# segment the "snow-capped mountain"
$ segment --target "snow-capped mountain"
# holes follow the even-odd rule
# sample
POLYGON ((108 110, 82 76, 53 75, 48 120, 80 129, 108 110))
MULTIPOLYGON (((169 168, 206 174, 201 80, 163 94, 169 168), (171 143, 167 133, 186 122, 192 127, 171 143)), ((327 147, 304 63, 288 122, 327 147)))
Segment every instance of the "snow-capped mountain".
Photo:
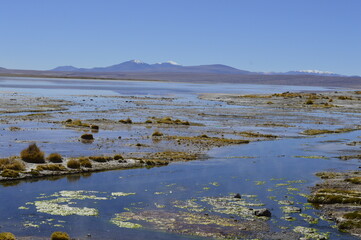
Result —
POLYGON ((311 75, 328 76, 341 76, 341 75, 331 72, 327 71, 313 70, 300 70, 296 71, 292 71, 286 72, 286 74, 293 75, 311 75))

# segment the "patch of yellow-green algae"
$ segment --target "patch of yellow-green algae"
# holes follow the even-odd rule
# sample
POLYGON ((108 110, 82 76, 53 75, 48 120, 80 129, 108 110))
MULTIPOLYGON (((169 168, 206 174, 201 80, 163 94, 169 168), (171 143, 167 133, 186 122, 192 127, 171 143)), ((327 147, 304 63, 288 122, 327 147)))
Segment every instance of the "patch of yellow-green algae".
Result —
POLYGON ((254 222, 244 222, 236 221, 233 219, 212 215, 206 215, 197 213, 185 212, 177 212, 177 213, 160 210, 154 210, 150 211, 144 211, 136 213, 130 212, 124 212, 117 214, 110 221, 120 227, 140 228, 141 226, 154 228, 163 231, 169 231, 182 234, 221 239, 228 239, 242 236, 240 229, 251 231, 259 230, 264 231, 268 229, 267 224, 261 221, 256 223, 254 222))
POLYGON ((342 128, 333 130, 323 129, 308 129, 302 132, 301 134, 306 135, 313 135, 330 134, 341 133, 345 133, 353 131, 359 130, 361 129, 359 126, 355 128, 342 128))
MULTIPOLYGON (((48 196, 44 195, 37 197, 38 201, 30 202, 26 203, 26 205, 35 205, 37 212, 46 213, 51 215, 64 216, 74 215, 85 216, 96 216, 99 214, 96 208, 83 207, 79 207, 75 206, 79 201, 86 200, 106 200, 118 197, 133 195, 136 193, 131 193, 115 192, 108 194, 103 192, 93 191, 88 191, 81 190, 77 191, 60 191, 48 196)), ((30 209, 27 207, 19 207, 24 210, 30 209)))
POLYGON ((316 229, 315 228, 311 228, 299 226, 298 226, 293 229, 294 232, 302 234, 304 239, 329 239, 329 237, 330 233, 326 232, 327 233, 320 232, 316 229))
POLYGON ((324 156, 311 155, 309 156, 295 156, 293 157, 298 158, 313 159, 328 159, 328 158, 324 156))
POLYGON ((198 146, 209 147, 218 147, 236 144, 246 144, 250 142, 249 140, 239 139, 220 138, 218 137, 210 137, 206 135, 202 135, 198 136, 165 136, 164 138, 168 140, 173 140, 177 142, 179 144, 190 144, 198 146))

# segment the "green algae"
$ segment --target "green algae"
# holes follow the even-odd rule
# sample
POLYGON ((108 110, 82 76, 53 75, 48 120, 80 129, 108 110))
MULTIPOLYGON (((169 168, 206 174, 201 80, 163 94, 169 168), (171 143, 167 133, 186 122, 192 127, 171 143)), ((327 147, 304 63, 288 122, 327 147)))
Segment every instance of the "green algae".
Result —
POLYGON ((289 183, 280 183, 275 185, 278 187, 283 186, 288 186, 291 184, 289 183))
POLYGON ((221 185, 217 182, 210 182, 209 184, 214 186, 218 186, 217 187, 221 185))
POLYGON ((298 226, 293 229, 294 232, 299 233, 303 235, 304 239, 309 239, 322 240, 329 239, 329 237, 330 233, 326 232, 327 233, 320 232, 316 229, 315 228, 311 228, 299 226, 298 226))
POLYGON ((173 206, 177 208, 183 209, 187 209, 188 211, 195 212, 201 212, 205 211, 205 208, 201 205, 197 203, 196 204, 197 199, 189 199, 191 200, 182 201, 178 200, 178 201, 173 202, 173 206))
POLYGON ((267 181, 254 181, 255 185, 264 185, 266 182, 267 181))
POLYGON ((280 207, 284 213, 297 213, 301 212, 301 209, 297 207, 289 206, 284 206, 280 207))
POLYGON ((310 224, 316 224, 320 221, 319 220, 318 218, 315 218, 310 215, 303 213, 299 214, 299 215, 304 218, 304 220, 310 224))
POLYGON ((238 230, 242 229, 250 231, 260 230, 264 230, 268 227, 261 221, 254 225, 254 221, 250 222, 241 222, 231 219, 213 215, 208 215, 196 213, 184 212, 169 212, 162 210, 149 210, 135 213, 133 212, 124 212, 116 214, 114 218, 111 219, 111 223, 115 224, 120 227, 128 226, 137 228, 141 227, 146 228, 151 228, 162 231, 167 231, 181 234, 220 239, 234 239, 242 236, 242 233, 238 230))
POLYGON ((111 195, 117 197, 127 196, 131 195, 135 195, 137 193, 131 193, 117 192, 112 192, 111 195))
MULTIPOLYGON (((32 202, 27 202, 26 205, 34 205, 37 211, 37 212, 46 213, 51 215, 62 216, 76 215, 81 216, 97 216, 99 213, 96 208, 73 206, 78 204, 79 201, 90 200, 106 200, 111 199, 117 197, 121 197, 125 196, 134 195, 135 193, 114 192, 110 193, 110 197, 106 192, 90 191, 81 190, 75 191, 67 191, 63 190, 55 193, 48 196, 41 194, 36 198, 40 200, 32 202)), ((19 207, 22 209, 26 210, 26 207, 19 207)))
POLYGON ((312 156, 295 156, 293 157, 298 158, 313 159, 330 159, 324 156, 310 155, 312 156))

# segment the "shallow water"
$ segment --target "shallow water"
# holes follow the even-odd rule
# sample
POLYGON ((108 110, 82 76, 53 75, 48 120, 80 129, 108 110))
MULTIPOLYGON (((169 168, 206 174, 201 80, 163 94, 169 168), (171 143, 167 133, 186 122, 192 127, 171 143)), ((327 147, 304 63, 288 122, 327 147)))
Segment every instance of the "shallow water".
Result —
MULTIPOLYGON (((213 149, 207 152, 208 159, 198 161, 174 163, 166 167, 147 169, 137 169, 96 173, 86 176, 82 175, 30 182, 21 182, 12 186, 0 186, 0 230, 12 232, 19 236, 48 236, 54 231, 66 231, 73 237, 85 239, 87 234, 91 234, 93 239, 134 239, 183 239, 198 238, 153 230, 149 228, 135 229, 120 228, 110 222, 116 213, 124 212, 128 208, 134 211, 153 210, 161 209, 168 211, 180 211, 174 205, 173 201, 195 199, 196 203, 203 204, 201 198, 228 196, 237 193, 248 195, 256 195, 256 200, 272 211, 272 219, 267 221, 273 231, 283 231, 280 227, 289 227, 290 232, 296 225, 316 228, 323 232, 330 232, 330 239, 358 239, 349 235, 341 233, 332 227, 334 223, 321 220, 316 224, 309 224, 297 213, 290 214, 296 221, 286 221, 277 200, 292 199, 298 207, 304 208, 308 200, 298 193, 309 193, 309 187, 314 185, 319 179, 314 176, 315 172, 333 169, 342 170, 355 169, 359 164, 355 161, 341 161, 335 158, 340 150, 345 150, 344 143, 357 139, 361 131, 347 133, 308 138, 289 138, 271 141, 253 142, 247 145, 231 146, 213 149), (103 200, 90 199, 80 200, 73 200, 73 206, 95 208, 99 211, 99 216, 55 216, 37 211, 34 205, 25 203, 54 198, 49 195, 63 191, 99 191, 94 195, 107 197, 103 200), (112 192, 136 193, 133 195, 111 198, 112 192), (341 142, 324 144, 323 141, 340 140, 341 142), (301 156, 322 156, 322 158, 305 158, 301 156), (18 209, 23 206, 29 209, 18 209)), ((223 103, 201 101, 196 98, 198 93, 220 92, 225 93, 268 93, 290 91, 321 91, 330 89, 322 88, 256 85, 208 84, 188 84, 180 83, 108 81, 36 79, 22 79, 0 78, 0 91, 17 92, 40 96, 59 97, 76 102, 81 102, 84 97, 75 95, 101 96, 85 107, 71 106, 67 111, 84 111, 84 115, 78 114, 82 120, 86 116, 86 109, 93 110, 95 105, 104 110, 122 107, 125 100, 116 101, 100 97, 106 95, 169 96, 178 98, 179 103, 190 101, 202 107, 211 109, 217 104, 225 108, 238 106, 229 106, 223 103)), ((28 144, 26 141, 42 140, 41 148, 47 151, 56 150, 66 156, 81 156, 97 152, 112 153, 118 147, 125 153, 127 148, 119 143, 108 143, 109 147, 99 150, 92 146, 71 141, 79 135, 76 131, 66 129, 56 124, 45 123, 19 122, 19 127, 26 128, 25 131, 15 132, 11 135, 0 132, 2 139, 0 140, 1 158, 16 154, 28 144), (67 140, 58 144, 59 138, 67 140), (15 144, 19 139, 24 142, 15 144), (52 130, 57 134, 48 134, 52 130)), ((115 138, 119 135, 126 138, 138 131, 148 131, 138 126, 133 126, 128 129, 113 131, 99 131, 99 138, 115 138)), ((301 212, 317 217, 319 213, 316 209, 306 208, 301 212)), ((132 119, 144 119, 140 112, 132 114, 132 119)), ((103 117, 105 113, 99 113, 99 117, 92 114, 91 118, 103 117)), ((55 119, 59 117, 61 113, 54 112, 55 119)), ((118 113, 110 117, 122 118, 118 113)), ((345 147, 351 150, 356 147, 345 147)), ((343 116, 329 116, 336 118, 343 116)))

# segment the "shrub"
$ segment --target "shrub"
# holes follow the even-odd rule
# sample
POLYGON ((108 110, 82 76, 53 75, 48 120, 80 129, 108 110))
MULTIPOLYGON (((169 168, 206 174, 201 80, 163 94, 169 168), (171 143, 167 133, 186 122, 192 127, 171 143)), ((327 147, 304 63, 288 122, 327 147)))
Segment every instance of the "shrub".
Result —
POLYGON ((94 130, 99 130, 99 126, 97 125, 91 125, 90 128, 94 130))
POLYGON ((70 240, 70 236, 67 233, 58 231, 57 232, 53 232, 51 236, 51 240, 70 240))
POLYGON ((86 140, 94 140, 94 138, 92 134, 83 134, 82 136, 81 134, 81 139, 86 140))
POLYGON ((0 240, 16 240, 15 235, 9 232, 4 232, 0 233, 0 240))
POLYGON ((146 120, 145 123, 147 124, 149 124, 154 123, 150 120, 146 120))
POLYGON ((80 167, 81 166, 79 161, 74 159, 72 159, 67 162, 67 167, 70 168, 75 169, 79 169, 80 167))
POLYGON ((121 160, 124 158, 119 154, 115 154, 117 155, 114 155, 113 159, 114 157, 114 160, 121 160))
POLYGON ((314 101, 310 99, 306 101, 307 106, 308 105, 310 105, 314 104, 314 101))
POLYGON ((160 131, 156 131, 151 135, 155 137, 158 136, 163 136, 163 133, 159 132, 160 131))
POLYGON ((82 167, 91 168, 92 168, 92 164, 88 158, 79 158, 79 162, 82 167))
POLYGON ((8 169, 6 169, 2 171, 1 176, 3 177, 10 178, 14 178, 19 177, 19 171, 8 169))
POLYGON ((56 153, 51 153, 47 158, 47 160, 53 163, 61 163, 62 161, 62 156, 60 154, 56 153))
POLYGON ((30 145, 25 149, 21 151, 21 157, 25 162, 34 163, 45 163, 44 154, 37 146, 35 143, 30 145))

